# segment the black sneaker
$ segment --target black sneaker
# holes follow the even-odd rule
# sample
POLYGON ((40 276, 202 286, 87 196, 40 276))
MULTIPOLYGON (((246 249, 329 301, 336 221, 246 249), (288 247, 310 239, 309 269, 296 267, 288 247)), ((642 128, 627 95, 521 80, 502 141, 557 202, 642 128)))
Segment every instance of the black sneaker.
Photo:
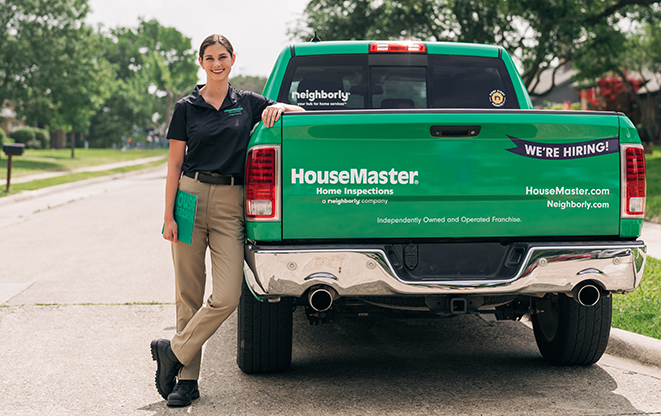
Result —
POLYGON ((151 341, 151 351, 153 360, 157 362, 157 368, 155 378, 156 387, 160 395, 166 400, 171 392, 172 392, 175 386, 175 378, 179 369, 183 366, 179 361, 173 352, 170 346, 170 341, 166 339, 159 339, 151 341))
POLYGON ((198 388, 197 380, 179 380, 173 390, 168 397, 168 401, 167 406, 172 407, 182 407, 191 405, 192 401, 199 398, 200 394, 198 388))

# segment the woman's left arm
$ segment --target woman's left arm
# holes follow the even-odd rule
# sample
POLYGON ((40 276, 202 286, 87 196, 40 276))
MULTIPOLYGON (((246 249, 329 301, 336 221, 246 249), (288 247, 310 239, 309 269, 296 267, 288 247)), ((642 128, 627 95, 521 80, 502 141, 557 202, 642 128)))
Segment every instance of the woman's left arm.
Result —
POLYGON ((279 119, 282 113, 286 111, 293 112, 298 112, 306 110, 298 106, 289 104, 281 103, 276 103, 272 105, 267 107, 266 107, 262 113, 262 121, 266 127, 272 127, 279 119))

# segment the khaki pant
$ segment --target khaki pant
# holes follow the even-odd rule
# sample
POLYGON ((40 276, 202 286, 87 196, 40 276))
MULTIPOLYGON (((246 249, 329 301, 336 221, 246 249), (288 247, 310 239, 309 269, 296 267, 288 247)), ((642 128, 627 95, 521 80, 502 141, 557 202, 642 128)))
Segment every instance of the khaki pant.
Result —
POLYGON ((243 276, 245 228, 244 224, 243 185, 213 185, 197 182, 191 178, 184 176, 179 181, 179 189, 197 196, 197 206, 191 246, 181 242, 172 245, 173 260, 175 269, 177 332, 171 342, 172 350, 184 366, 179 373, 179 380, 197 380, 199 376, 202 346, 238 306, 243 276), (213 281, 212 293, 203 305, 206 275, 205 258, 207 246, 210 250, 212 268, 211 273, 213 281))

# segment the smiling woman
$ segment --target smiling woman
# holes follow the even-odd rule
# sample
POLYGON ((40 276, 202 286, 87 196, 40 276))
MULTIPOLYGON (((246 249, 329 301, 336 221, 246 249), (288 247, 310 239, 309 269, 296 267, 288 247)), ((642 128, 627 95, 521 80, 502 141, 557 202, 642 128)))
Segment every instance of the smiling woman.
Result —
POLYGON ((222 86, 219 90, 214 91, 206 85, 199 90, 203 96, 206 102, 218 110, 220 107, 227 93, 223 86, 228 84, 229 75, 236 59, 233 48, 229 41, 224 36, 218 35, 211 35, 205 39, 200 48, 199 64, 206 73, 207 81, 209 85, 217 83, 222 86))
POLYGON ((231 43, 223 35, 210 35, 203 41, 199 51, 198 61, 206 76, 207 83, 197 87, 193 93, 177 102, 167 136, 170 141, 163 237, 171 242, 175 272, 176 292, 177 333, 172 340, 160 339, 151 342, 152 358, 157 361, 156 388, 172 407, 186 406, 200 396, 197 383, 200 370, 202 346, 238 305, 243 277, 243 245, 245 237, 243 181, 247 146, 253 126, 261 120, 266 128, 273 127, 284 111, 303 111, 301 107, 276 102, 253 92, 237 90, 229 84, 229 77, 236 59, 231 43), (185 192, 197 198, 197 206, 190 245, 179 241, 179 229, 174 217, 176 194, 185 192), (205 257, 208 247, 211 253, 213 290, 207 302, 203 302, 206 277, 205 257))

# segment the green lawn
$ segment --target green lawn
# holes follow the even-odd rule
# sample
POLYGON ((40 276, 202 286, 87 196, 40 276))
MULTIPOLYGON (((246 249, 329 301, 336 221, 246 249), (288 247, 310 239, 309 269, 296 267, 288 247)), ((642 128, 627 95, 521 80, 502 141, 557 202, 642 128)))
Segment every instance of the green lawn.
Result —
POLYGON ((8 193, 4 186, 0 187, 0 198, 6 196, 12 195, 24 191, 31 191, 62 184, 94 178, 122 173, 158 166, 164 164, 164 159, 159 161, 151 162, 144 164, 135 165, 108 170, 88 172, 81 172, 63 175, 51 178, 34 180, 27 182, 12 184, 8 193))
POLYGON ((613 295, 613 319, 612 326, 621 329, 659 339, 661 339, 661 261, 648 256, 644 276, 640 285, 635 291, 624 295, 613 295))
MULTIPOLYGON (((643 279, 639 287, 634 291, 625 295, 613 295, 613 327, 656 338, 661 340, 661 260, 649 257, 648 256, 643 279)), ((661 147, 653 146, 653 153, 646 156, 647 195, 645 215, 647 219, 656 218, 657 221, 661 220, 661 147)))
MULTIPOLYGON (((639 287, 634 291, 625 295, 613 295, 613 322, 612 326, 618 328, 659 339, 661 339, 661 261, 654 258, 648 257, 643 279, 639 287)), ((653 145, 653 153, 646 155, 647 194, 645 215, 647 219, 661 220, 661 147, 653 145)))
MULTIPOLYGON (((134 150, 123 151, 112 149, 75 149, 75 158, 71 159, 71 149, 56 149, 43 150, 27 149, 23 155, 12 157, 12 178, 46 172, 66 172, 78 168, 132 160, 162 155, 167 155, 168 149, 134 150)), ((0 162, 0 179, 7 179, 7 156, 3 153, 0 162)))

